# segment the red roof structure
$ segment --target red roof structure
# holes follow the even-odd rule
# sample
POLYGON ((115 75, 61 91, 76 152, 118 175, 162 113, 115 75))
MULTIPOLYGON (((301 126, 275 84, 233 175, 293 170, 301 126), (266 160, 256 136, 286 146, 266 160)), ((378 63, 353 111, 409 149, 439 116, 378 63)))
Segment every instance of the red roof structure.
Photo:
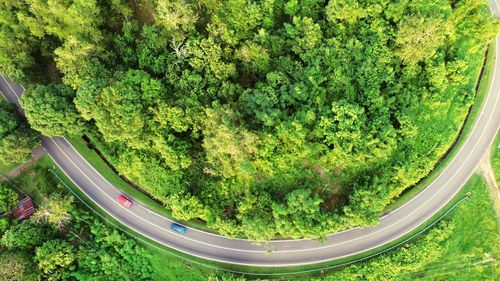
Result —
POLYGON ((25 199, 20 200, 18 205, 12 210, 12 214, 19 220, 21 220, 25 218, 28 218, 35 210, 35 208, 32 201, 30 197, 23 198, 25 199))

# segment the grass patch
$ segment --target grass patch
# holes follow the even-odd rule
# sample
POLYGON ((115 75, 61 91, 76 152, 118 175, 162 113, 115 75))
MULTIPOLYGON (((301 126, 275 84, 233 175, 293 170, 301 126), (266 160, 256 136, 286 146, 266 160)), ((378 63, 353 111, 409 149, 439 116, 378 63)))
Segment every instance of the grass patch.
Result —
POLYGON ((48 173, 48 169, 52 167, 53 163, 49 156, 45 155, 38 160, 35 164, 28 168, 26 172, 20 174, 13 180, 16 185, 21 188, 21 190, 27 193, 32 197, 35 202, 41 202, 43 198, 43 194, 47 194, 56 191, 61 191, 61 187, 53 177, 48 173))
POLYGON ((492 154, 491 163, 494 170, 497 184, 497 186, 500 186, 500 133, 498 133, 492 148, 492 154))
POLYGON ((488 94, 493 76, 493 72, 496 54, 496 46, 493 41, 488 48, 487 57, 486 55, 482 77, 480 77, 480 70, 478 71, 476 84, 478 85, 474 102, 466 119, 461 131, 457 137, 456 142, 452 145, 444 158, 439 161, 433 170, 418 183, 403 193, 384 209, 384 214, 392 211, 403 205, 435 180, 459 151, 471 132, 476 120, 480 113, 484 100, 488 94))
MULTIPOLYGON (((413 275, 420 280, 498 280, 500 267, 494 265, 494 259, 499 257, 500 251, 500 240, 498 234, 498 226, 496 222, 494 209, 485 184, 483 180, 478 176, 474 176, 464 189, 472 192, 472 197, 467 204, 460 205, 448 220, 453 227, 454 232, 450 238, 445 242, 441 258, 437 261, 428 265, 427 269, 413 275), (492 262, 483 262, 490 260, 492 262)), ((409 277, 404 280, 411 280, 409 277)))
POLYGON ((0 173, 2 174, 6 174, 15 168, 19 165, 21 164, 0 164, 0 173))
POLYGON ((187 263, 182 262, 182 260, 176 258, 166 254, 162 251, 154 247, 148 246, 150 254, 150 261, 153 267, 154 274, 153 279, 156 280, 179 280, 202 281, 206 280, 206 273, 202 269, 187 263))

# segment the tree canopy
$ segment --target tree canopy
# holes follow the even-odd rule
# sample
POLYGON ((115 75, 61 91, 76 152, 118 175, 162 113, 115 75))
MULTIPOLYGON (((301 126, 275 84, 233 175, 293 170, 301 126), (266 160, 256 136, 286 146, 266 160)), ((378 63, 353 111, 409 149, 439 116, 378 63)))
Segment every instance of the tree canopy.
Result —
POLYGON ((17 164, 22 163, 30 159, 33 148, 39 144, 39 141, 35 131, 31 130, 27 124, 22 118, 16 110, 15 106, 0 100, 0 120, 2 120, 0 127, 0 163, 7 164, 17 164))
POLYGON ((34 260, 38 262, 38 266, 40 270, 46 274, 50 274, 55 281, 55 276, 61 274, 57 274, 57 271, 62 269, 73 263, 75 259, 75 255, 73 247, 70 243, 62 240, 55 239, 48 241, 41 246, 36 248, 36 252, 34 260))
POLYGON ((1 245, 11 250, 13 249, 24 250, 31 250, 49 240, 54 236, 54 232, 50 229, 42 225, 38 225, 32 221, 26 220, 19 224, 12 227, 5 232, 2 237, 0 241, 1 245))
POLYGON ((10 212, 10 211, 18 202, 18 197, 17 193, 13 191, 11 186, 7 183, 4 182, 0 182, 0 212, 10 212))
POLYGON ((84 129, 84 121, 79 115, 73 102, 75 94, 71 87, 63 84, 50 84, 47 86, 39 85, 32 89, 28 89, 22 96, 20 101, 29 122, 33 129, 40 131, 43 135, 53 136, 76 135, 81 134, 84 129))
POLYGON ((225 235, 263 239, 274 237, 316 237, 353 226, 372 224, 388 204, 430 172, 453 142, 475 96, 475 86, 484 58, 485 50, 498 30, 499 22, 489 14, 487 2, 482 0, 433 1, 415 0, 396 1, 382 0, 265 0, 261 1, 241 0, 209 1, 205 0, 139 1, 53 1, 47 2, 31 0, 25 3, 5 2, 0 8, 6 16, 0 23, 0 43, 14 38, 20 42, 15 48, 0 51, 0 71, 31 83, 21 101, 32 127, 47 135, 86 135, 121 175, 138 185, 153 198, 162 202, 179 219, 202 219, 210 227, 225 235), (12 56, 20 59, 12 64, 12 56))

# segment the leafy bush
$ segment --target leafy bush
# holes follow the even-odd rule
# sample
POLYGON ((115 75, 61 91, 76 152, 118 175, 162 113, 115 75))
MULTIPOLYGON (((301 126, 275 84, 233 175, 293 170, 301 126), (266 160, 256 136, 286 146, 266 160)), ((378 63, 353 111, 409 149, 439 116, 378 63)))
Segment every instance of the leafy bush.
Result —
POLYGON ((54 232, 50 229, 42 225, 39 225, 29 220, 25 220, 19 224, 13 226, 4 233, 0 241, 1 245, 11 250, 17 249, 22 250, 31 250, 49 240, 54 236, 54 232))

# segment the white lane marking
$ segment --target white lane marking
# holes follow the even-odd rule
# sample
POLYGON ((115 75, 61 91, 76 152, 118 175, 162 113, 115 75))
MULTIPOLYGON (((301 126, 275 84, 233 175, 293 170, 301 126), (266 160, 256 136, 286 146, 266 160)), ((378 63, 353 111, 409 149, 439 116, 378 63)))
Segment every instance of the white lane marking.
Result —
POLYGON ((3 75, 0 75, 5 82, 17 98, 20 99, 20 97, 19 96, 11 86, 10 84, 3 75))
POLYGON ((495 6, 493 7, 494 6, 490 6, 490 12, 491 10, 493 14, 498 13, 500 9, 499 10, 498 2, 495 0, 491 0, 493 1, 489 1, 495 6))
MULTIPOLYGON (((160 229, 166 233, 173 234, 181 238, 204 245, 222 249, 229 250, 247 252, 266 253, 266 250, 245 250, 229 248, 222 246, 210 244, 205 242, 193 239, 185 235, 181 235, 175 232, 170 230, 169 228, 165 228, 149 221, 136 214, 129 209, 125 208, 121 208, 133 216, 150 225, 160 229)), ((81 172, 81 174, 85 176, 88 180, 90 182, 101 192, 118 206, 122 207, 116 200, 116 199, 112 197, 105 192, 86 174, 80 168, 65 152, 57 143, 53 138, 49 138, 69 161, 73 164, 73 166, 81 172)))

